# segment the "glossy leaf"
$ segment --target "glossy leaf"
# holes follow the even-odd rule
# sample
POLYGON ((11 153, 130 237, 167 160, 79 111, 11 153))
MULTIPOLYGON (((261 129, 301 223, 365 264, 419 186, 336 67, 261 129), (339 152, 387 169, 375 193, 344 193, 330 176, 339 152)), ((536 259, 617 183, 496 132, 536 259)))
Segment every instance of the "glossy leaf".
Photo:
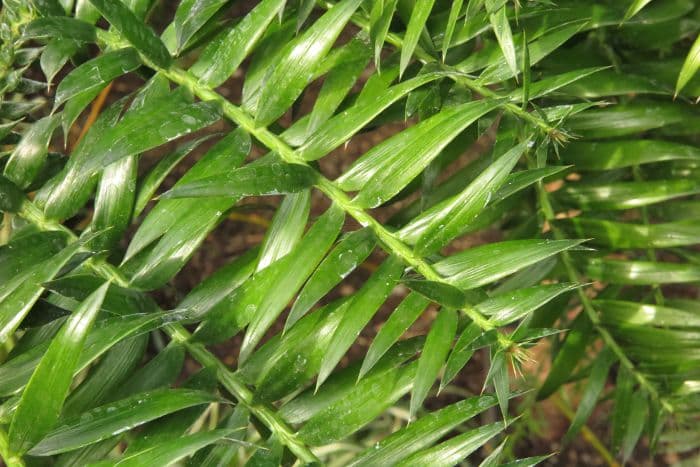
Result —
POLYGON ((695 41, 688 54, 684 62, 678 77, 675 90, 676 95, 680 93, 686 86, 689 82, 697 73, 700 68, 700 37, 695 39, 695 41))
POLYGON ((306 166, 279 162, 243 166, 227 174, 204 178, 180 185, 163 194, 160 198, 167 199, 202 197, 231 197, 265 195, 300 192, 313 184, 316 180, 316 174, 306 166))
POLYGON ((265 81, 256 114, 256 124, 263 126, 267 125, 282 115, 291 105, 301 93, 310 80, 314 70, 318 63, 328 52, 343 28, 361 2, 357 0, 343 0, 331 8, 328 12, 313 24, 307 31, 285 47, 278 62, 265 81))
POLYGON ((25 452, 56 425, 64 402, 70 388, 71 381, 87 336, 100 310, 100 306, 110 284, 106 282, 85 300, 78 309, 66 322, 49 346, 23 392, 9 430, 9 442, 14 452, 25 452), (50 392, 44 391, 48 387, 52 388, 50 392))
POLYGON ((96 28, 92 25, 86 22, 73 18, 62 16, 50 16, 36 19, 26 25, 23 31, 23 38, 28 39, 52 39, 57 38, 66 39, 70 39, 82 42, 94 42, 96 38, 96 28))
POLYGON ((108 22, 117 30, 141 53, 156 65, 164 68, 168 68, 171 62, 171 57, 167 49, 161 41, 150 28, 140 21, 136 15, 125 5, 120 0, 90 0, 91 2, 108 22))
POLYGON ((263 241, 257 267, 258 271, 268 266, 272 263, 282 258, 295 248, 301 238, 308 219, 310 207, 310 190, 305 190, 296 194, 288 195, 281 204, 269 228, 263 241))
POLYGON ((489 244, 472 248, 440 261, 434 264, 436 271, 447 278, 450 283, 464 289, 471 289, 497 280, 521 269, 558 253, 575 247, 583 242, 579 240, 518 240, 489 244))
POLYGON ((196 405, 205 404, 216 401, 215 397, 205 392, 188 389, 165 389, 137 394, 129 398, 95 408, 80 416, 64 421, 62 426, 49 433, 29 452, 33 455, 45 456, 68 451, 105 439, 164 415, 196 405))
POLYGON ((523 143, 510 150, 495 161, 459 194, 453 198, 438 212, 431 219, 429 224, 417 242, 415 249, 419 252, 435 251, 446 244, 462 231, 464 224, 469 224, 484 208, 488 203, 492 195, 502 184, 525 150, 527 145, 523 143))
POLYGON ((294 303, 285 324, 285 330, 289 329, 317 303, 326 294, 364 261, 374 248, 376 241, 370 229, 362 229, 353 232, 344 237, 328 254, 311 276, 294 303))
POLYGON ((177 48, 178 53, 189 40, 219 9, 225 5, 226 0, 185 0, 180 3, 176 11, 174 20, 177 48))
POLYGON ((448 309, 443 309, 438 315, 432 325, 419 359, 416 377, 411 395, 410 412, 413 417, 422 405, 441 368, 447 357, 457 330, 458 318, 455 311, 448 309))
POLYGON ((433 8, 435 0, 417 0, 412 8, 410 18, 406 30, 401 50, 400 69, 400 75, 402 75, 408 66, 417 46, 423 32, 427 20, 433 8))
POLYGON ((28 131, 24 134, 22 139, 15 147, 5 166, 2 174, 21 188, 26 189, 37 176, 45 163, 48 152, 48 147, 50 143, 54 130, 60 121, 57 115, 53 115, 44 118, 34 123, 28 131))
POLYGON ((355 340, 361 331, 390 293, 403 270, 403 265, 398 258, 390 257, 377 269, 366 283, 354 296, 346 313, 334 333, 332 343, 323 360, 316 385, 318 387, 326 380, 332 371, 355 340))
POLYGON ((419 451, 397 464, 401 466, 443 466, 447 467, 457 464, 495 436, 504 429, 503 423, 499 422, 477 428, 456 436, 434 447, 419 451))
POLYGON ((363 207, 377 207, 395 195, 424 170, 433 159, 439 155, 443 148, 468 126, 482 116, 496 107, 496 103, 471 102, 466 104, 447 109, 409 129, 404 131, 375 147, 358 160, 338 181, 340 186, 346 190, 360 190, 354 202, 363 207))

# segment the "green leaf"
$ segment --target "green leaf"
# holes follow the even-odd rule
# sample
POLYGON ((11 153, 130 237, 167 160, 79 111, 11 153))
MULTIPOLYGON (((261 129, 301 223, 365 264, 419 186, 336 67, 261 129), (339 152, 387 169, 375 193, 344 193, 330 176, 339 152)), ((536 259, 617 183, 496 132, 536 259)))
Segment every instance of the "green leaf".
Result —
POLYGON ((309 116, 309 122, 306 129, 306 134, 311 135, 331 117, 350 91, 369 61, 371 52, 364 36, 357 36, 338 51, 348 58, 339 62, 327 75, 309 116))
POLYGON ((21 189, 13 182, 4 176, 0 174, 0 211, 13 213, 19 211, 25 202, 26 198, 21 189))
POLYGON ((519 72, 517 62, 515 47, 511 30, 507 14, 507 9, 505 5, 500 7, 497 11, 490 10, 490 3, 496 3, 487 1, 486 6, 489 11, 489 19, 498 42, 503 53, 503 55, 512 75, 517 76, 519 72))
POLYGON ((409 466, 416 467, 420 466, 431 467, 450 467, 459 463, 504 429, 504 423, 498 422, 471 430, 456 436, 434 447, 419 451, 397 464, 397 466, 409 466))
POLYGON ((259 341, 263 338, 264 334, 319 263, 331 247, 341 230, 346 214, 334 204, 326 213, 317 220, 300 242, 297 249, 287 255, 284 259, 279 261, 280 266, 275 268, 269 276, 274 284, 274 292, 262 289, 256 291, 258 297, 263 294, 262 300, 246 301, 246 308, 253 306, 254 310, 251 322, 241 345, 239 361, 245 361, 259 341))
POLYGON ((497 326, 504 326, 524 317, 528 315, 538 308, 544 305, 563 293, 576 289, 580 285, 569 283, 559 283, 519 289, 512 292, 505 292, 492 297, 487 300, 476 305, 476 309, 488 317, 493 324, 497 326))
POLYGON ((569 442, 574 439, 591 415, 598 401, 598 399, 606 383, 611 365, 615 362, 616 358, 613 352, 606 347, 597 356, 592 366, 590 375, 583 392, 574 417, 565 435, 564 442, 569 442))
POLYGON ((374 61, 378 71, 381 66, 381 52, 385 42, 397 6, 398 0, 383 0, 381 1, 373 2, 372 8, 370 12, 370 25, 369 29, 370 39, 374 46, 374 61))
POLYGON ((101 406, 91 410, 79 416, 64 421, 62 426, 51 432, 32 448, 29 454, 37 456, 47 456, 76 449, 108 438, 160 417, 192 406, 211 403, 218 399, 214 396, 206 392, 190 389, 163 389, 150 392, 140 393, 119 401, 101 406))
POLYGON ((295 193, 306 189, 316 182, 317 174, 310 168, 303 165, 273 161, 268 163, 250 164, 225 174, 200 179, 187 183, 181 184, 162 195, 161 198, 166 199, 202 197, 233 197, 267 195, 286 193, 295 193))
POLYGON ((361 380, 347 393, 317 413, 307 421, 297 433, 303 441, 312 445, 320 445, 344 438, 369 423, 383 412, 410 390, 416 371, 416 362, 400 367, 378 372, 361 380))
POLYGON ((694 282, 700 280, 700 266, 696 265, 664 262, 636 261, 623 260, 591 259, 586 266, 586 274, 594 279, 620 284, 652 285, 657 284, 694 282))
POLYGON ((168 50, 152 29, 147 26, 124 4, 118 0, 89 0, 110 24, 123 35, 124 38, 128 41, 141 53, 156 65, 163 68, 168 68, 172 60, 168 50))
POLYGON ((367 449, 356 458, 349 466, 356 467, 363 465, 392 465, 404 459, 414 453, 429 446, 471 418, 487 409, 496 405, 496 398, 492 395, 483 395, 462 400, 434 412, 426 414, 397 432, 393 433, 374 446, 367 449))
POLYGON ((156 165, 139 181, 133 215, 134 218, 138 217, 151 199, 158 188, 168 175, 177 165, 181 161, 195 149, 200 144, 210 138, 204 137, 199 139, 183 144, 158 161, 156 165))
POLYGON ((621 367, 617 375, 613 410, 612 417, 612 432, 611 447, 612 451, 616 453, 620 450, 624 436, 628 429, 629 416, 632 406, 632 401, 634 394, 634 379, 630 371, 625 367, 621 367))
POLYGON ((354 202, 363 207, 377 207, 393 197, 426 168, 455 137, 480 117, 497 107, 497 103, 492 102, 478 101, 446 109, 434 116, 398 134, 375 147, 360 158, 337 181, 341 188, 350 191, 360 189, 359 193, 354 202))
POLYGON ((397 258, 392 256, 385 260, 382 264, 371 276, 360 290, 356 292, 348 309, 333 335, 332 343, 324 357, 316 384, 317 388, 324 382, 366 325, 393 289, 403 270, 403 263, 397 258))
POLYGON ((442 54, 443 62, 445 61, 451 44, 456 24, 461 12, 463 4, 463 0, 456 0, 451 3, 449 15, 442 40, 442 54))
POLYGON ((483 335, 482 329, 474 323, 469 323, 462 332, 449 355, 441 381, 439 391, 441 391, 453 380, 466 364, 474 353, 474 349, 472 345, 477 339, 483 335))
POLYGON ((499 446, 490 453, 479 465, 479 467, 495 467, 499 465, 500 459, 502 456, 503 450, 509 438, 505 438, 499 445, 499 446))
POLYGON ((687 246, 695 244, 700 236, 700 224, 695 220, 653 224, 641 224, 612 221, 581 217, 559 220, 555 223, 566 231, 571 232, 576 236, 583 238, 591 238, 591 243, 617 249, 642 248, 666 248, 676 246, 687 246))
POLYGON ((71 384, 86 338, 92 327, 110 283, 106 282, 85 300, 75 313, 71 315, 49 346, 23 392, 9 431, 9 442, 13 452, 25 452, 55 426, 71 384))
POLYGON ((594 142, 573 142, 565 146, 560 152, 562 160, 566 163, 574 165, 581 170, 607 170, 657 162, 679 160, 700 161, 700 150, 696 147, 672 142, 657 140, 628 140, 609 142, 604 141, 594 142))
MULTIPOLYGON (((148 214, 137 230, 127 249, 125 256, 125 262, 132 258, 161 236, 174 237, 178 240, 192 237, 192 230, 196 227, 200 227, 202 222, 199 217, 194 211, 202 213, 207 224, 212 224, 212 217, 220 217, 222 212, 229 208, 234 204, 228 199, 195 200, 180 199, 176 200, 160 200, 148 214), (200 222, 199 226, 194 224, 195 220, 200 222)), ((219 173, 231 171, 240 165, 251 149, 251 140, 247 133, 239 129, 229 133, 224 137, 210 150, 176 183, 174 187, 202 178, 212 176, 219 173)))
POLYGON ((411 395, 410 408, 410 413, 412 417, 417 413, 439 373, 442 366, 446 359, 451 347, 457 330, 458 316, 454 310, 444 309, 438 315, 431 327, 419 359, 417 372, 411 395))
POLYGON ((84 21, 62 16, 52 16, 50 17, 38 18, 26 25, 22 33, 22 39, 53 39, 57 38, 66 39, 70 39, 82 42, 94 42, 96 39, 96 28, 92 25, 84 21))
POLYGON ((41 54, 40 62, 40 66, 46 78, 48 84, 50 85, 53 79, 56 75, 73 55, 79 50, 81 43, 77 41, 70 39, 54 38, 48 43, 41 54))
POLYGON ((626 425, 626 429, 622 441, 622 451, 623 463, 627 463, 635 448, 639 440, 644 428, 646 420, 648 407, 647 404, 646 395, 640 392, 632 394, 631 399, 630 408, 626 425))
POLYGON ((174 25, 177 45, 175 50, 179 53, 185 45, 194 35, 217 11, 227 3, 227 0, 183 0, 179 5, 175 14, 174 25))
POLYGON ((700 68, 700 35, 693 44, 684 62, 678 77, 675 89, 675 93, 677 96, 697 73, 700 68))
POLYGON ((258 261, 257 270, 263 269, 272 263, 282 258, 295 248, 301 238, 308 219, 310 204, 310 191, 306 190, 295 194, 286 196, 279 208, 270 226, 262 243, 260 256, 258 261))
POLYGON ((597 299, 593 301, 596 308, 601 311, 601 319, 604 323, 617 326, 634 325, 632 326, 647 325, 656 326, 664 328, 700 328, 700 317, 695 311, 679 309, 668 306, 662 306, 619 300, 597 299))
POLYGON ((450 283, 464 289, 472 289, 495 281, 530 265, 538 262, 563 251, 573 248, 581 244, 584 240, 536 240, 517 240, 493 243, 472 248, 435 263, 434 267, 438 273, 447 278, 450 283))
POLYGON ((236 440, 242 441, 246 434, 246 430, 249 423, 249 410, 239 404, 221 426, 221 428, 233 430, 226 438, 234 442, 227 444, 218 444, 209 448, 199 450, 190 460, 188 465, 194 467, 216 467, 229 465, 236 455, 241 446, 235 444, 236 440))
POLYGON ((315 68, 319 62, 328 52, 347 22, 360 4, 362 0, 343 0, 331 8, 304 33, 295 40, 286 45, 279 59, 269 74, 264 83, 255 117, 256 125, 265 126, 277 119, 288 109, 310 82, 315 68))
POLYGON ((319 263, 339 233, 344 219, 344 212, 334 205, 320 217, 304 237, 296 249, 284 258, 255 274, 225 300, 211 310, 207 318, 196 331, 195 338, 204 342, 215 342, 220 341, 234 334, 255 319, 246 337, 246 358, 253 349, 269 325, 274 321, 319 263))
POLYGON ((577 205, 586 210, 614 210, 629 209, 658 203, 700 193, 700 183, 694 180, 686 179, 672 179, 668 180, 590 184, 582 184, 567 185, 557 193, 563 201, 577 205))
POLYGON ((628 8, 625 14, 623 21, 627 21, 640 12, 643 8, 649 4, 653 0, 634 0, 628 8))
POLYGON ((135 50, 131 48, 125 48, 105 53, 84 63, 70 72, 66 77, 62 79, 56 90, 54 101, 54 110, 67 101, 83 94, 91 94, 96 90, 100 90, 107 84, 122 75, 134 70, 140 66, 140 60, 135 50))
POLYGON ((21 188, 26 189, 35 179, 46 162, 48 147, 55 129, 60 121, 59 115, 50 115, 39 120, 31 125, 30 129, 25 132, 21 140, 15 147, 11 155, 6 164, 3 172, 4 176, 21 188))
POLYGON ((120 160, 106 167, 101 174, 95 199, 95 209, 91 226, 92 231, 106 231, 91 245, 96 249, 107 249, 118 242, 131 221, 134 201, 138 164, 136 157, 132 156, 120 160))
POLYGON ((583 357, 592 335, 594 331, 593 324, 586 314, 582 312, 576 318, 573 322, 567 335, 552 363, 552 367, 546 379, 540 388, 537 396, 538 400, 545 399, 555 392, 561 385, 565 383, 573 372, 577 364, 583 357))
POLYGON ((500 187, 527 147, 527 143, 523 143, 508 151, 491 164, 459 194, 454 197, 430 218, 429 223, 418 240, 415 247, 417 252, 423 253, 437 250, 446 244, 461 232, 464 226, 472 222, 488 203, 494 192, 500 187))
MULTIPOLYGON (((320 159, 325 156, 331 151, 345 143, 351 136, 359 131, 391 105, 418 87, 446 75, 438 71, 419 75, 387 89, 381 89, 379 95, 363 100, 359 98, 355 105, 330 119, 315 132, 303 146, 299 148, 298 153, 301 158, 308 161, 320 159)), ((382 74, 388 74, 387 69, 382 74)))
POLYGON ((4 342, 17 328, 39 298, 44 290, 43 285, 46 281, 51 280, 69 261, 79 250, 82 245, 77 242, 66 247, 48 259, 26 268, 19 275, 15 275, 8 281, 0 285, 0 341, 4 342))
POLYGON ((148 336, 144 334, 117 342, 103 357, 81 384, 71 392, 64 405, 62 413, 64 417, 79 414, 86 410, 94 407, 104 400, 107 394, 124 381, 142 359, 148 342, 148 336))
POLYGON ((254 247, 230 263, 220 268, 205 280, 201 282, 180 302, 179 307, 187 312, 188 319, 199 320, 249 278, 255 270, 259 251, 254 247))
POLYGON ((370 229, 366 228, 352 232, 343 238, 319 265, 311 276, 294 303, 285 324, 285 331, 290 328, 330 291, 365 260, 373 250, 376 244, 373 233, 370 229))
POLYGON ((401 49, 400 68, 400 75, 402 75, 408 66, 413 56, 426 24, 434 4, 436 0, 417 0, 413 6, 404 37, 401 49))
POLYGON ((404 279, 403 283, 413 290, 434 302, 449 308, 459 309, 465 306, 468 301, 467 294, 458 288, 448 284, 441 282, 423 280, 409 279, 404 279))
POLYGON ((373 340, 364 358, 358 377, 361 378, 368 373, 405 332, 410 327, 429 305, 429 300, 417 293, 410 293, 392 313, 382 327, 377 335, 373 340))
POLYGON ((232 75, 242 62, 251 52, 258 43, 265 32, 269 24, 284 7, 286 0, 263 0, 234 27, 223 31, 207 44, 196 62, 189 70, 200 79, 202 83, 213 88, 221 84, 232 75))

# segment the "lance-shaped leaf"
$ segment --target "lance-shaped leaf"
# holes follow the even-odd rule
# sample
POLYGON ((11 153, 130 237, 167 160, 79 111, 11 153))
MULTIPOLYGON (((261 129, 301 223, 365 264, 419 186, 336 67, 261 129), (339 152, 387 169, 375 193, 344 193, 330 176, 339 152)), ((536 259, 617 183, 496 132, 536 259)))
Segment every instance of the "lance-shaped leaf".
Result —
POLYGON ((236 430, 227 428, 214 430, 198 432, 164 442, 157 445, 150 449, 129 455, 118 461, 114 466, 125 467, 139 467, 149 465, 169 465, 193 454, 199 450, 205 447, 220 441, 236 430))
POLYGON ((700 68, 700 35, 693 44, 684 62, 678 77, 675 89, 675 93, 677 96, 697 73, 700 68))
POLYGON ((446 109, 434 116, 400 133, 377 146, 356 161, 353 165, 337 182, 345 190, 360 190, 354 202, 363 207, 376 207, 393 197, 426 168, 455 137, 476 120, 496 107, 498 103, 483 101, 477 101, 446 109))
POLYGON ((108 22, 118 31, 122 34, 125 39, 130 42, 132 46, 159 67, 168 68, 171 62, 171 57, 167 49, 158 36, 123 3, 119 0, 90 0, 91 2, 108 22))
POLYGON ((583 184, 567 185, 561 192, 561 199, 566 202, 573 203, 586 210, 610 210, 629 209, 644 206, 700 193, 700 183, 694 180, 686 179, 673 179, 669 180, 629 182, 621 182, 606 184, 583 184))
POLYGON ((222 267, 192 290, 179 304, 179 308, 186 310, 188 319, 199 320, 215 306, 249 278, 255 270, 258 254, 258 250, 254 247, 227 265, 222 267))
POLYGON ((184 0, 179 5, 175 14, 174 24, 176 39, 176 49, 179 52, 194 34, 207 23, 207 22, 219 9, 225 5, 226 0, 184 0))
POLYGON ((213 88, 221 84, 232 75, 257 44, 278 12, 282 10, 286 2, 285 0, 263 0, 234 27, 224 31, 207 44, 195 64, 190 68, 191 72, 205 84, 213 88))
POLYGON ((700 149, 694 146, 659 140, 628 140, 611 142, 602 141, 594 142, 573 142, 562 148, 560 154, 563 161, 576 166, 577 169, 586 170, 607 170, 663 161, 680 160, 700 161, 700 149))
POLYGON ((486 0, 487 11, 489 12, 489 19, 496 37, 504 56, 505 61, 513 76, 519 74, 517 62, 515 47, 507 13, 507 9, 505 4, 496 10, 492 10, 492 4, 500 3, 502 2, 490 1, 486 0))
POLYGON ((264 82, 256 114, 256 123, 262 126, 267 125, 282 115, 293 103, 312 79, 315 68, 319 62, 328 52, 347 22, 360 4, 362 0, 343 0, 331 8, 304 33, 285 47, 279 60, 264 82))
POLYGON ((13 213, 19 211, 26 199, 23 191, 13 182, 2 175, 0 175, 0 211, 13 213))
POLYGON ((54 102, 54 110, 67 101, 83 94, 93 95, 95 90, 100 90, 107 84, 116 78, 137 68, 141 64, 137 52, 132 48, 125 48, 105 53, 84 63, 70 72, 60 83, 57 87, 54 102))
POLYGON ((267 330, 318 264, 337 238, 344 221, 344 212, 334 204, 328 211, 315 222, 301 241, 296 249, 288 254, 284 259, 279 260, 280 266, 274 267, 273 276, 274 290, 256 290, 258 300, 244 303, 247 309, 251 304, 255 309, 251 323, 242 342, 239 359, 243 362, 262 338, 267 330))
POLYGON ((21 188, 26 189, 37 176, 44 165, 46 160, 49 144, 54 131, 60 120, 59 115, 53 115, 43 118, 33 124, 24 134, 21 141, 16 145, 5 166, 3 175, 16 184, 21 188))
POLYGON ((29 267, 0 286, 0 341, 5 341, 16 329, 44 291, 43 284, 53 278, 81 248, 81 243, 74 242, 47 260, 29 267))
POLYGON ((56 38, 67 39, 71 39, 82 42, 94 42, 96 38, 96 29, 92 24, 76 19, 64 16, 52 16, 35 19, 25 26, 22 35, 23 39, 52 39, 56 38))
POLYGON ((439 373, 442 366, 446 359, 453 342, 457 329, 458 317, 455 311, 450 309, 445 309, 440 312, 431 326, 419 359, 417 372, 411 395, 410 408, 411 417, 415 415, 422 404, 439 373))
POLYGON ((591 244, 623 249, 634 248, 666 248, 676 246, 686 246, 696 244, 700 235, 700 224, 697 220, 693 220, 655 224, 644 224, 620 222, 581 217, 558 220, 556 224, 577 236, 583 238, 591 238, 591 244))
POLYGON ((321 260, 334 241, 342 226, 344 214, 335 204, 324 215, 319 218, 302 240, 300 244, 292 253, 255 274, 229 296, 210 311, 208 317, 196 331, 195 338, 205 342, 217 342, 234 334, 254 319, 256 323, 251 337, 247 337, 247 353, 253 350, 259 339, 260 335, 281 312, 321 260))
POLYGON ((40 62, 40 66, 46 78, 47 83, 50 85, 55 76, 75 53, 79 50, 81 43, 75 40, 70 39, 54 38, 45 47, 41 55, 40 62))
POLYGON ((31 455, 46 456, 76 449, 108 438, 152 420, 188 407, 214 402, 218 399, 210 393, 189 389, 163 389, 150 392, 136 394, 128 398, 98 407, 72 419, 64 420, 62 426, 49 433, 37 444, 30 451, 31 455))
POLYGON ((138 164, 136 157, 132 156, 120 160, 106 167, 102 172, 98 186, 95 201, 95 210, 91 226, 93 231, 106 231, 91 245, 95 250, 107 249, 118 242, 131 221, 135 192, 138 164))
MULTIPOLYGON (((171 234, 174 230, 177 238, 190 238, 192 234, 188 232, 182 233, 187 229, 177 221, 184 217, 191 217, 193 211, 206 212, 209 219, 213 214, 227 209, 233 204, 230 199, 193 200, 181 199, 179 200, 160 200, 144 220, 135 234, 127 249, 124 261, 128 261, 162 235, 171 234)), ((198 179, 212 176, 219 173, 231 171, 240 165, 251 149, 251 140, 247 133, 239 129, 231 132, 224 137, 210 150, 176 183, 175 187, 198 179)))
POLYGON ((72 391, 65 403, 62 413, 64 417, 79 414, 86 410, 94 407, 104 400, 107 394, 124 381, 142 359, 148 342, 148 336, 144 334, 116 343, 104 356, 80 385, 72 391))
POLYGON ((201 143, 210 137, 204 137, 193 141, 183 144, 163 158, 143 177, 139 181, 133 215, 135 217, 139 216, 153 196, 160 185, 180 161, 189 154, 201 143))
POLYGON ((303 234, 308 218, 310 207, 310 190, 305 190, 295 194, 288 195, 281 204, 269 228, 263 241, 257 267, 258 272, 286 255, 296 247, 303 234))
POLYGON ((285 330, 289 329, 317 303, 325 295, 363 262, 375 247, 376 239, 370 229, 363 229, 353 232, 344 237, 320 264, 300 293, 293 305, 285 325, 285 330))
POLYGON ((380 2, 374 2, 370 11, 370 20, 369 31, 370 39, 374 47, 374 63, 378 70, 383 66, 380 59, 381 52, 383 47, 397 6, 398 0, 385 0, 380 2))
POLYGON ((236 444, 235 441, 243 441, 246 435, 246 430, 248 426, 250 414, 248 410, 241 405, 237 405, 230 416, 219 426, 225 429, 231 429, 232 431, 226 438, 232 443, 220 444, 200 450, 190 459, 188 466, 211 467, 216 467, 229 465, 236 455, 241 446, 236 444))
POLYGON ((466 399, 425 415, 379 442, 377 447, 373 446, 367 449, 356 458, 349 466, 356 467, 363 465, 393 465, 414 453, 429 446, 466 421, 487 409, 496 405, 496 398, 491 394, 466 399))
POLYGON ((400 75, 403 75, 411 60, 415 51, 433 7, 435 0, 417 0, 413 6, 406 30, 401 50, 400 69, 400 75))
POLYGON ((443 61, 445 61, 451 44, 457 21, 462 12, 463 0, 456 0, 451 3, 449 15, 442 40, 442 55, 443 61))
POLYGON ((360 381, 345 394, 317 413, 306 422, 298 433, 301 439, 312 445, 320 445, 344 438, 366 425, 409 391, 416 373, 417 363, 414 362, 397 368, 392 368, 387 371, 381 371, 360 381))
POLYGON ((200 179, 179 185, 162 195, 161 198, 166 199, 200 197, 232 197, 266 195, 299 192, 309 187, 315 183, 317 176, 315 171, 307 166, 276 161, 266 163, 250 164, 225 174, 200 179))
POLYGON ((416 250, 421 253, 435 251, 446 244, 461 232, 465 225, 470 223, 486 206, 494 192, 501 186, 520 157, 527 147, 527 143, 522 143, 507 152, 493 163, 474 180, 460 194, 456 196, 437 213, 419 239, 416 245, 416 250))
POLYGON ((575 247, 581 244, 584 240, 533 240, 515 240, 489 244, 469 249, 440 261, 434 264, 436 271, 448 279, 450 283, 465 289, 471 289, 497 280, 558 253, 575 247))
POLYGON ((402 262, 396 257, 392 256, 385 261, 354 296, 347 312, 335 332, 331 345, 323 359, 317 382, 317 388, 327 379, 331 372, 381 305, 386 299, 398 280, 403 270, 402 262))
POLYGON ((621 447, 624 435, 627 430, 627 425, 629 418, 629 414, 632 408, 633 393, 635 384, 634 377, 630 370, 625 367, 621 367, 617 375, 616 382, 614 402, 612 417, 612 432, 611 447, 614 452, 618 452, 621 447))
POLYGON ((592 367, 591 372, 582 395, 575 414, 564 438, 565 442, 569 442, 577 435, 592 413, 598 401, 599 396, 603 389, 607 379, 610 368, 616 358, 613 352, 606 347, 598 354, 592 367))
POLYGON ((78 309, 66 322, 49 346, 23 392, 9 430, 9 442, 13 452, 25 452, 55 426, 67 394, 87 336, 99 312, 102 301, 109 286, 108 281, 84 301, 78 309), (51 388, 47 393, 46 388, 51 388))
POLYGON ((653 0, 634 0, 630 5, 627 10, 624 17, 623 21, 627 21, 639 13, 643 8, 649 4, 653 0))
MULTIPOLYGON (((299 150, 299 156, 305 160, 317 160, 328 154, 329 152, 345 143, 349 138, 360 130, 391 105, 415 89, 423 85, 446 75, 446 73, 436 71, 422 74, 387 89, 382 88, 378 95, 363 100, 361 95, 355 105, 332 118, 319 128, 299 150)), ((389 74, 386 70, 382 74, 389 74)))
POLYGON ((440 383, 440 392, 452 381, 466 364, 474 353, 475 349, 472 344, 483 335, 483 330, 473 322, 465 327, 453 348, 447 360, 445 370, 440 383))
POLYGON ((645 285, 692 282, 700 280, 700 266, 691 264, 682 264, 665 262, 635 261, 604 259, 590 259, 586 266, 586 272, 591 278, 617 284, 630 284, 645 285))
POLYGON ((538 308, 544 305, 558 296, 569 291, 574 290, 579 284, 563 283, 558 284, 551 284, 519 289, 512 292, 506 292, 495 296, 487 300, 476 305, 476 309, 487 316, 489 316, 492 323, 498 326, 503 326, 511 323, 528 315, 538 308))
POLYGON ((678 309, 671 307, 646 304, 627 301, 598 299, 593 302, 597 309, 601 310, 601 320, 606 323, 618 326, 629 325, 645 325, 656 326, 666 328, 700 328, 700 318, 694 311, 678 309))
POLYGON ((407 467, 409 466, 416 467, 450 467, 459 463, 504 429, 504 424, 501 422, 480 427, 454 437, 434 447, 417 452, 396 465, 398 466, 407 467))

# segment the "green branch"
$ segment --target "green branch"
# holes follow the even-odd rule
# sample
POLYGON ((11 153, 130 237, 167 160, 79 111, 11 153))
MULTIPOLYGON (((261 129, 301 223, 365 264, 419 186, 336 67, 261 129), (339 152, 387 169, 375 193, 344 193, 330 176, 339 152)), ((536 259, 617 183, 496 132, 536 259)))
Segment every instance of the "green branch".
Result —
MULTIPOLYGON (((254 401, 253 392, 241 381, 215 356, 206 349, 203 345, 190 342, 191 335, 182 325, 175 323, 167 324, 164 329, 170 338, 184 345, 188 352, 205 367, 211 367, 216 369, 218 380, 237 400, 245 406, 272 431, 276 434, 282 443, 288 447, 293 454, 306 463, 318 462, 317 458, 305 444, 298 438, 293 430, 271 407, 254 401)), ((69 241, 74 242, 78 240, 78 236, 71 230, 59 223, 46 219, 41 211, 27 199, 18 214, 38 227, 43 230, 56 230, 64 232, 68 235, 69 241)), ((131 285, 118 268, 110 264, 103 257, 96 257, 88 260, 86 264, 94 273, 122 287, 127 288, 131 285)), ((13 464, 18 466, 22 464, 13 464)))

